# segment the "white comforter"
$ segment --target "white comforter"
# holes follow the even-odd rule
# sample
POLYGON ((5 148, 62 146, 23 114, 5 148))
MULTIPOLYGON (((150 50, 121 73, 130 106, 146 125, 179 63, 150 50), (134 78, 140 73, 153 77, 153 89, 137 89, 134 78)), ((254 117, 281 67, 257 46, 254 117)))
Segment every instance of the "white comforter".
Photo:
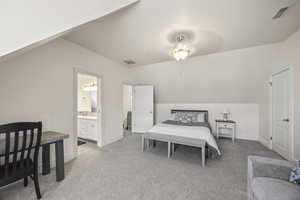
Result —
POLYGON ((212 147, 217 151, 220 156, 222 154, 221 153, 216 142, 214 137, 213 137, 209 128, 202 126, 189 126, 173 125, 169 124, 159 123, 150 129, 148 132, 170 135, 185 137, 205 140, 208 145, 212 147))

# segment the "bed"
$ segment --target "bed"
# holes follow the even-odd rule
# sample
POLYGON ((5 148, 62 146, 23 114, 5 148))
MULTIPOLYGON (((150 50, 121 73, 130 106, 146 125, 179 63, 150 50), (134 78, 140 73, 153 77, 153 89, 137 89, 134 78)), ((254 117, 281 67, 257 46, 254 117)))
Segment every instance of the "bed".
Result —
POLYGON ((206 166, 205 165, 206 149, 210 148, 209 149, 213 151, 218 155, 222 155, 212 133, 208 118, 208 110, 171 110, 171 119, 158 124, 151 128, 150 130, 143 134, 142 141, 142 145, 143 151, 151 147, 151 142, 156 141, 168 142, 168 157, 174 156, 174 144, 179 144, 202 148, 201 149, 202 157, 202 167, 206 166))

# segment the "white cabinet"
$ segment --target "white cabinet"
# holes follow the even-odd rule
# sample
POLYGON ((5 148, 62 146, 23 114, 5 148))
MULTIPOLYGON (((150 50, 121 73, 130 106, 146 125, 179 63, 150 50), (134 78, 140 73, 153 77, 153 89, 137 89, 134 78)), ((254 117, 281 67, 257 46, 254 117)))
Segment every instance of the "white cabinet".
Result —
POLYGON ((97 120, 95 119, 90 119, 78 118, 78 137, 86 139, 91 140, 97 141, 97 120))

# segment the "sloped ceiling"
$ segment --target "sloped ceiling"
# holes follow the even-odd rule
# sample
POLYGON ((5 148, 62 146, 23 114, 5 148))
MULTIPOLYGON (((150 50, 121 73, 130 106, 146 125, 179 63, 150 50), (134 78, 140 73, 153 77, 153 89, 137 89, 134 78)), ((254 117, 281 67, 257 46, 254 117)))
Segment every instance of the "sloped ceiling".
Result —
POLYGON ((86 26, 75 32, 70 33, 64 38, 94 51, 111 59, 124 64, 123 59, 131 59, 136 62, 135 66, 155 63, 173 59, 170 54, 171 51, 174 46, 173 39, 174 33, 180 32, 184 32, 188 34, 190 40, 189 45, 192 49, 192 56, 196 56, 206 54, 261 45, 283 41, 300 27, 300 0, 227 0, 225 1, 215 0, 142 0, 139 3, 105 17, 100 20, 86 26), (281 7, 291 6, 287 13, 280 19, 274 20, 272 18, 281 7))
POLYGON ((5 0, 0 2, 0 25, 1 29, 0 40, 0 61, 11 56, 46 43, 81 25, 95 20, 138 1, 139 0, 93 0, 85 1, 63 0, 40 1, 34 0, 18 1, 20 0, 5 0))

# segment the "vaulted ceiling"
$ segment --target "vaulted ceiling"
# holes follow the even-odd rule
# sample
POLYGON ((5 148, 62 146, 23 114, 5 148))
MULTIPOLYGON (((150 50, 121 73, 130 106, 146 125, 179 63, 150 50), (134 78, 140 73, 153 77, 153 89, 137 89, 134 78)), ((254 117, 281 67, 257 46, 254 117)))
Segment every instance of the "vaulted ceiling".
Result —
POLYGON ((48 2, 32 0, 23 1, 15 0, 10 0, 6 1, 0 1, 0 24, 1 28, 0 41, 0 62, 14 56, 19 55, 31 49, 46 43, 59 37, 79 26, 100 18, 108 14, 137 2, 137 0, 89 0, 88 3, 84 1, 64 0, 52 0, 48 2))
POLYGON ((173 59, 170 54, 174 46, 172 39, 175 33, 182 32, 186 33, 189 37, 189 44, 192 48, 192 56, 195 56, 248 47, 283 41, 294 32, 300 28, 300 0, 228 0, 224 1, 216 0, 141 0, 139 3, 106 16, 95 22, 87 25, 65 36, 64 38, 92 50, 122 64, 125 59, 131 59, 136 62, 136 66, 166 61, 173 59), (274 20, 272 18, 281 7, 292 6, 288 10, 281 18, 274 20))

